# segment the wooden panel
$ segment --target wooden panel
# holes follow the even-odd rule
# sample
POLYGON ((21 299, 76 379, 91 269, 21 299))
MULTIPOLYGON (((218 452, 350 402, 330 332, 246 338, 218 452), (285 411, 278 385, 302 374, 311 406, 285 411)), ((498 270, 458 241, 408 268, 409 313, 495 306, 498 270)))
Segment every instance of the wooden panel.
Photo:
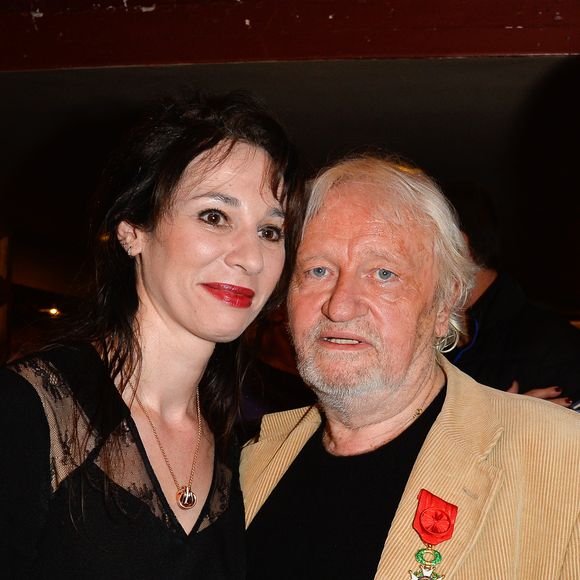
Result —
POLYGON ((284 60, 490 55, 562 54, 580 54, 580 2, 576 0, 358 0, 320 0, 304 1, 270 0, 4 0, 0 9, 0 70, 160 64, 284 60))

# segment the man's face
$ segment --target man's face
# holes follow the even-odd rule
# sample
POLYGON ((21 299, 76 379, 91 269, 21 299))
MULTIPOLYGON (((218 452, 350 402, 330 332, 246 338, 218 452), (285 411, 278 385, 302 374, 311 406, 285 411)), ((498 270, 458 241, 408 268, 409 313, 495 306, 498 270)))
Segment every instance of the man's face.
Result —
POLYGON ((435 303, 437 267, 431 234, 400 208, 398 219, 388 193, 375 185, 352 182, 340 185, 329 194, 320 211, 307 226, 299 252, 289 298, 289 323, 296 349, 299 369, 304 378, 317 392, 323 403, 338 404, 377 391, 399 391, 402 387, 418 385, 433 368, 435 357, 433 344, 436 336, 446 334, 448 313, 435 303))

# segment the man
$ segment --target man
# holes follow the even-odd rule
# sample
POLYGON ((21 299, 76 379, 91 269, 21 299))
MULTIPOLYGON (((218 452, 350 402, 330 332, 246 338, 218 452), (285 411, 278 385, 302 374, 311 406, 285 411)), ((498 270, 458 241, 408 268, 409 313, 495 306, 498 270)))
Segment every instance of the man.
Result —
POLYGON ((301 374, 318 396, 318 406, 265 416, 258 439, 244 448, 241 469, 248 527, 248 579, 440 579, 456 579, 577 578, 580 559, 580 418, 572 411, 532 398, 513 395, 479 385, 439 355, 455 341, 462 305, 469 293, 474 267, 462 236, 440 191, 423 173, 381 158, 361 157, 341 162, 323 172, 315 181, 289 298, 289 321, 301 374))
POLYGON ((467 303, 468 332, 459 345, 446 355, 456 366, 480 382, 493 387, 547 399, 564 406, 569 406, 580 399, 580 331, 553 312, 530 303, 518 283, 503 271, 498 221, 492 201, 487 191, 475 184, 460 182, 449 184, 444 190, 459 215, 460 227, 467 239, 471 256, 480 267, 475 278, 475 284, 467 303))

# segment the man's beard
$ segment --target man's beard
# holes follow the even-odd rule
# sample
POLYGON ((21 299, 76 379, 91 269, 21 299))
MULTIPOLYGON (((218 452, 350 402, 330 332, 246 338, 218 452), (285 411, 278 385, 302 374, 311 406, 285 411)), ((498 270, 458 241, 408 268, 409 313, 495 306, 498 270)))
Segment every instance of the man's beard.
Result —
POLYGON ((316 394, 323 408, 333 410, 341 415, 345 419, 356 414, 375 399, 374 395, 388 391, 395 392, 401 385, 401 378, 388 375, 387 370, 390 366, 388 353, 379 352, 380 339, 372 330, 366 327, 364 329, 348 327, 349 331, 360 335, 370 340, 374 347, 374 360, 365 359, 370 363, 364 366, 352 363, 358 357, 356 353, 326 351, 323 355, 325 359, 324 366, 320 365, 317 356, 320 352, 317 342, 324 329, 322 324, 318 323, 301 342, 301 345, 295 344, 298 371, 303 379, 316 394))

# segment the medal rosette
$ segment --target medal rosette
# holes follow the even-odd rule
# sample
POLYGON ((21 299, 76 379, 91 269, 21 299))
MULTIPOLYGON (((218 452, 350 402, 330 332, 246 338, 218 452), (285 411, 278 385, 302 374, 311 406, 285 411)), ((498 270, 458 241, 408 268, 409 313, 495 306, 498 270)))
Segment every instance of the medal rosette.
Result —
POLYGON ((415 572, 409 570, 410 580, 441 580, 446 576, 437 572, 436 567, 442 562, 442 557, 439 551, 433 547, 438 544, 451 538, 453 531, 458 509, 455 505, 451 504, 432 494, 423 488, 418 497, 418 505, 414 520, 413 527, 426 546, 421 549, 414 556, 420 566, 415 572))

